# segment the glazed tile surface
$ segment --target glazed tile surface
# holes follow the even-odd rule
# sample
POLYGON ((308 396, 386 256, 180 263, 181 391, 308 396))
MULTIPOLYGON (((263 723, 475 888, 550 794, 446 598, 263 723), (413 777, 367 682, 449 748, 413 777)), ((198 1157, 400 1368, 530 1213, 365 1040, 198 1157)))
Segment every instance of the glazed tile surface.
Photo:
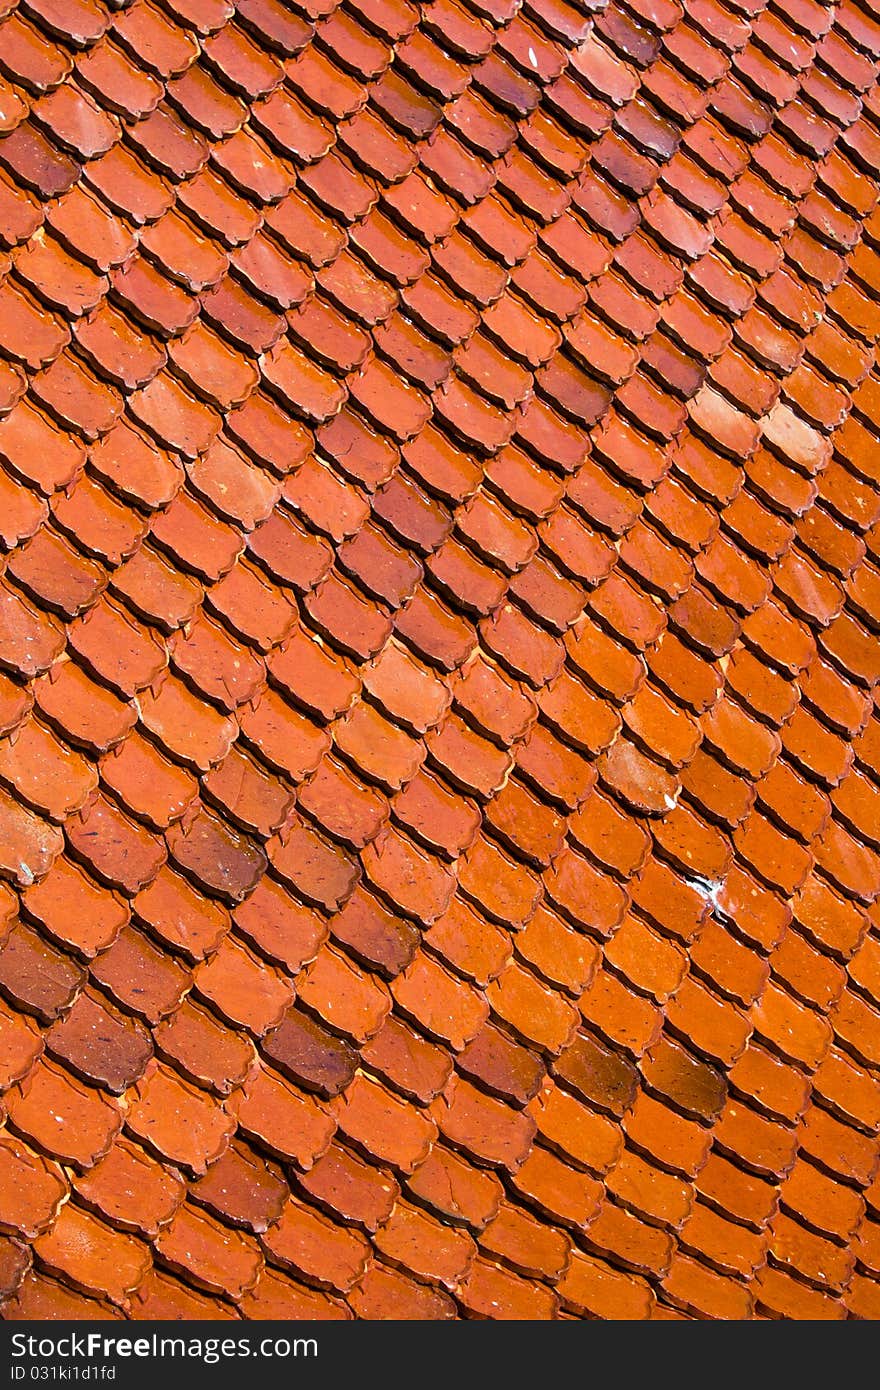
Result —
POLYGON ((874 0, 242 0, 5 0, 0 23, 0 1289, 4 1318, 880 1318, 880 373, 880 10, 874 0))

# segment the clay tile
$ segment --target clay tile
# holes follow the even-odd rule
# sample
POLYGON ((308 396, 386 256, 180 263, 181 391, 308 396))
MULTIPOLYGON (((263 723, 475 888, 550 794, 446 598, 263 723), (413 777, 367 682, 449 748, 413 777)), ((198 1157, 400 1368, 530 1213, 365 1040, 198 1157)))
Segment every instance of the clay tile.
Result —
POLYGON ((753 1297, 740 1282, 707 1269, 706 1264, 678 1254, 674 1259, 663 1283, 664 1293, 676 1306, 692 1310, 697 1316, 737 1320, 753 1316, 753 1297))
POLYGON ((263 362, 264 379, 294 413, 319 422, 325 421, 337 413, 345 398, 344 390, 331 377, 309 362, 287 342, 272 349, 263 362))
POLYGON ((108 1302, 98 1300, 76 1292, 69 1287, 47 1276, 37 1274, 32 1271, 24 1279, 20 1288, 14 1297, 8 1300, 8 1310, 7 1315, 10 1319, 49 1318, 95 1319, 99 1322, 122 1319, 124 1314, 108 1302))
POLYGON ((566 917, 579 929, 585 929, 602 937, 608 936, 619 923, 626 908, 626 896, 612 880, 596 870, 588 861, 568 847, 556 860, 545 880, 546 889, 550 897, 566 917))
POLYGON ((867 1181, 873 1169, 871 1141, 820 1108, 813 1106, 806 1113, 804 1120, 805 1151, 821 1163, 825 1163, 830 1171, 844 1180, 867 1181))
POLYGON ((540 890, 536 880, 526 870, 518 869, 490 842, 480 838, 466 854, 458 876, 466 893, 480 903, 489 915, 504 924, 524 925, 533 912, 540 895, 540 890))
POLYGON ((583 1227, 592 1219, 601 1200, 601 1184, 581 1172, 576 1172, 562 1160, 536 1144, 528 1157, 511 1177, 511 1184, 525 1201, 536 1208, 543 1216, 573 1227, 583 1227))
POLYGON ((153 109, 161 98, 162 89, 152 74, 140 71, 136 63, 107 37, 97 44, 83 57, 77 60, 77 77, 102 102, 118 113, 135 119, 153 109))
MULTIPOLYGON (((42 1039, 35 1022, 18 1012, 14 1006, 8 1008, 4 1005, 0 1010, 0 1028, 5 1048, 4 1061, 0 1075, 0 1082, 5 1090, 10 1085, 24 1078, 43 1050, 42 1039)), ((15 903, 11 900, 8 906, 8 921, 3 925, 8 938, 8 924, 12 922, 15 912, 15 903)))
POLYGON ((542 555, 537 555, 513 578, 509 590, 538 621, 559 633, 563 633, 582 611, 584 592, 582 588, 568 579, 542 555))
POLYGON ((84 461, 84 450, 77 441, 63 438, 55 426, 23 399, 0 422, 0 454, 15 473, 35 484, 40 491, 49 495, 58 488, 68 486, 81 471, 84 461))
POLYGON ((389 1015, 379 1033, 362 1048, 362 1059, 397 1091, 425 1105, 442 1091, 452 1070, 452 1061, 443 1049, 426 1041, 400 1021, 395 1015, 389 1015))
POLYGON ((208 800, 214 804, 237 826, 247 832, 256 831, 260 837, 267 837, 282 825, 294 803, 293 793, 277 778, 268 773, 240 749, 233 747, 223 762, 210 771, 203 788, 208 800))
POLYGON ((289 309, 300 302, 308 292, 312 279, 299 264, 287 256, 277 244, 259 231, 249 242, 235 250, 231 257, 231 264, 239 276, 247 281, 250 287, 281 309, 289 309))
POLYGON ((157 220, 171 207, 173 196, 159 176, 147 170, 142 163, 117 144, 105 155, 88 166, 87 179, 111 207, 138 225, 157 220))
POLYGON ((190 1277, 200 1287, 208 1292, 238 1298, 255 1284, 264 1262, 255 1241, 251 1238, 218 1225, 211 1217, 184 1204, 178 1210, 170 1223, 161 1230, 155 1242, 155 1249, 164 1263, 181 1275, 190 1277))
POLYGON ((11 1297, 19 1290, 32 1265, 32 1258, 26 1247, 17 1241, 4 1237, 2 1241, 0 1261, 0 1288, 2 1288, 4 1299, 11 1297))
POLYGON ((36 1245, 40 1260, 49 1269, 91 1294, 110 1298, 113 1302, 124 1303, 150 1269, 152 1262, 149 1250, 143 1243, 129 1236, 110 1231, 101 1220, 68 1202, 63 1209, 53 1230, 39 1239, 36 1245))
POLYGON ((615 1046, 622 1048, 636 1059, 657 1040, 662 1024, 661 1015, 653 1003, 633 994, 612 972, 602 969, 596 973, 590 985, 579 1001, 580 1010, 587 1022, 615 1046))
POLYGON ((637 1075, 632 1063, 609 1049, 591 1034, 581 1032, 556 1061, 553 1070, 560 1079, 594 1105, 619 1117, 631 1104, 637 1092, 637 1075))
POLYGON ((327 933, 327 926, 318 914, 296 902, 281 886, 268 878, 264 878, 247 900, 235 910, 236 925, 264 954, 283 965, 291 974, 296 974, 304 962, 312 958, 327 933))
MULTIPOLYGON (((637 988, 646 990, 662 1004, 674 993, 684 976, 686 968, 684 956, 680 948, 658 935, 649 927, 634 916, 627 916, 606 949, 607 961, 637 988)), ((663 930, 675 929, 674 910, 671 905, 663 930)), ((644 884, 636 884, 636 893, 640 908, 645 911, 644 897, 639 900, 639 887, 644 892, 644 884)), ((685 921, 678 924, 678 930, 686 931, 685 921)), ((680 908, 686 911, 686 904, 682 904, 680 908)), ((662 878, 656 887, 661 888, 662 878)))
POLYGON ((272 1225, 262 1238, 263 1247, 274 1260, 320 1286, 346 1292, 359 1280, 367 1265, 369 1247, 363 1236, 335 1225, 306 1205, 291 1199, 277 1222, 272 1225))
MULTIPOLYGON (((39 227, 42 220, 40 205, 35 197, 23 189, 14 188, 12 183, 3 175, 0 179, 0 208, 2 212, 3 239, 5 244, 11 247, 27 242, 39 227)), ((51 285, 53 281, 51 258, 44 257, 42 263, 31 258, 29 263, 31 272, 29 279, 39 294, 43 284, 51 285)), ((55 307, 63 307, 60 300, 55 307)))
MULTIPOLYGON (((225 336, 252 355, 258 355, 268 350, 278 339, 284 330, 284 320, 273 310, 250 295, 245 288, 229 275, 205 292, 201 306, 205 317, 225 336)), ((250 423, 255 409, 247 403, 241 409, 245 420, 250 423)))
POLYGON ((207 1295, 197 1293, 171 1275, 161 1274, 154 1268, 147 1276, 130 1302, 133 1318, 148 1320, 152 1317, 175 1320, 212 1316, 220 1321, 237 1319, 238 1315, 229 1306, 211 1299, 207 1295))
POLYGON ((8 1095, 9 1114, 15 1128, 51 1154, 82 1169, 88 1169, 108 1151, 122 1125, 122 1117, 116 1105, 98 1093, 73 1080, 69 1073, 47 1062, 39 1062, 26 1081, 8 1095))
POLYGON ((170 644, 172 664, 188 684, 226 712, 232 712, 238 705, 255 701, 264 682, 265 673, 262 661, 228 636, 225 631, 204 618, 190 625, 187 634, 177 633, 170 644))
POLYGON ((127 1128, 148 1147, 172 1162, 181 1164, 197 1176, 202 1175, 210 1162, 221 1154, 234 1128, 233 1121, 204 1095, 160 1064, 154 1063, 136 1087, 126 1121, 127 1128))
POLYGON ((206 898, 165 865, 148 886, 135 896, 133 905, 136 916, 164 941, 191 960, 199 960, 214 950, 228 929, 229 919, 226 910, 206 898))
POLYGON ((319 1013, 333 1029, 341 1031, 361 1043, 378 1032, 390 1008, 390 1001, 384 986, 336 951, 325 946, 298 981, 297 988, 298 996, 305 1006, 319 1013))
POLYGON ((528 371, 515 362, 483 333, 479 332, 472 335, 454 354, 454 363, 459 372, 468 382, 493 401, 509 410, 513 408, 524 400, 531 386, 531 377, 528 371))
MULTIPOLYGON (((263 694, 255 711, 245 709, 240 716, 241 730, 245 738, 269 766, 296 780, 302 779, 317 768, 329 744, 328 736, 307 719, 290 708, 286 698, 269 689, 263 694)), ((323 675, 335 675, 332 664, 315 661, 316 671, 306 674, 318 679, 323 675)), ((337 690, 341 687, 343 706, 354 694, 345 682, 346 672, 338 682, 337 690)), ((307 686, 306 693, 315 701, 334 695, 336 691, 311 693, 307 686)), ((303 699, 302 687, 290 693, 288 683, 283 681, 285 691, 303 699)), ((231 738, 220 751, 224 756, 228 751, 231 738)), ((294 650, 309 650, 304 644, 297 644, 294 650)), ((277 665, 283 670, 282 662, 277 665)), ((300 674, 299 681, 304 683, 300 674)))
POLYGON ((402 381, 381 360, 373 359, 350 384, 351 391, 362 407, 381 428, 388 430, 402 441, 412 438, 427 421, 430 411, 428 404, 414 388, 402 381))
POLYGON ((465 1159, 440 1145, 435 1145, 426 1159, 408 1180, 408 1189, 419 1202, 430 1206, 444 1219, 453 1223, 467 1223, 479 1231, 496 1215, 501 1198, 501 1188, 496 1177, 482 1169, 476 1169, 465 1159))
POLYGON ((348 1222, 354 1222, 372 1234, 388 1219, 400 1191, 393 1177, 383 1170, 378 1172, 341 1146, 334 1144, 301 1181, 301 1186, 314 1201, 331 1215, 338 1215, 348 1222))
POLYGON ((560 641, 538 628, 513 604, 506 603, 481 624, 481 635, 486 646, 515 676, 524 678, 537 689, 558 675, 564 662, 564 650, 560 641))
POLYGON ((99 565, 83 557, 55 530, 45 527, 15 553, 9 567, 9 572, 27 592, 39 602, 71 619, 83 612, 98 595, 107 583, 105 573, 99 565))
POLYGON ((125 1231, 152 1236, 170 1217, 185 1195, 184 1184, 176 1172, 162 1167, 124 1137, 120 1137, 105 1158, 89 1171, 75 1177, 75 1187, 80 1200, 88 1207, 99 1212, 115 1226, 125 1231))
POLYGON ((300 591, 306 591, 314 586, 329 569, 332 561, 332 554, 326 544, 302 529, 287 512, 276 508, 248 539, 249 553, 270 572, 284 583, 300 591))
POLYGON ((396 831, 384 830, 363 852, 363 863, 368 876, 382 895, 406 914, 428 924, 443 912, 448 905, 454 886, 453 879, 448 872, 396 831))
POLYGON ((189 975, 139 931, 126 926, 117 936, 112 945, 95 960, 91 968, 92 977, 106 988, 123 1007, 143 1016, 152 1024, 176 1007, 189 986, 189 975))
POLYGON ((525 1105, 535 1094, 540 1087, 544 1077, 543 1065, 533 1055, 509 1039, 490 1023, 477 1034, 458 1056, 457 1063, 459 1070, 482 1086, 516 1105, 525 1105))
MULTIPOLYGON (((591 1224, 589 1242, 595 1252, 608 1255, 634 1271, 647 1276, 662 1276, 667 1270, 674 1251, 673 1239, 665 1232, 660 1232, 652 1225, 645 1224, 636 1216, 611 1203, 606 1203, 591 1224)), ((740 1238, 741 1244, 746 1244, 750 1239, 743 1234, 740 1238)), ((751 1238, 752 1246, 759 1243, 755 1238, 751 1238)))
MULTIPOLYGON (((114 30, 121 38, 126 47, 144 63, 165 78, 172 76, 188 67, 197 54, 195 40, 151 5, 138 5, 127 11, 115 22, 114 30)), ((171 5, 172 13, 178 13, 181 20, 185 17, 197 26, 198 15, 186 15, 186 6, 181 10, 171 5)))
POLYGON ((0 858, 5 874, 13 878, 23 887, 45 876, 63 846, 59 838, 57 829, 19 805, 15 799, 0 791, 0 816, 3 826, 4 850, 0 858))
POLYGON ((459 898, 454 898, 447 911, 432 927, 425 939, 430 948, 441 955, 459 973, 483 987, 500 974, 511 958, 511 941, 507 930, 491 923, 471 905, 459 898))
POLYGON ((390 1317, 409 1320, 445 1320, 456 1316, 456 1306, 448 1295, 412 1280, 396 1270, 375 1260, 358 1284, 347 1297, 356 1317, 375 1320, 390 1317))
POLYGON ((148 524, 144 518, 134 513, 109 493, 101 483, 90 477, 81 477, 71 490, 57 501, 54 511, 56 523, 68 536, 77 538, 81 547, 98 559, 117 565, 132 555, 146 532, 148 524))
POLYGON ((190 1196, 196 1203, 214 1212, 222 1219, 235 1226, 242 1226, 258 1234, 280 1215, 289 1194, 289 1189, 278 1168, 257 1155, 240 1140, 229 1144, 221 1157, 209 1168, 207 1173, 190 1184, 190 1196))
POLYGON ((97 876, 128 895, 133 895, 151 881, 166 859, 165 848, 157 838, 131 821, 104 797, 99 796, 68 826, 68 836, 72 852, 87 863, 97 876))
POLYGON ((62 1200, 67 1194, 68 1186, 62 1170, 57 1164, 35 1153, 17 1138, 7 1132, 0 1143, 0 1205, 4 1228, 19 1232, 31 1240, 52 1225, 62 1200))
POLYGON ((352 1315, 347 1303, 294 1281, 277 1271, 266 1268, 259 1277, 255 1286, 241 1297, 238 1304, 246 1318, 280 1318, 301 1317, 313 1320, 348 1320, 352 1315))
POLYGON ((238 99, 214 81, 200 61, 190 66, 183 74, 170 80, 166 87, 168 99, 191 120, 193 124, 215 139, 219 139, 240 128, 245 119, 246 109, 238 99))
POLYGON ((18 80, 35 93, 40 93, 61 83, 70 72, 71 60, 47 39, 15 14, 4 22, 3 33, 5 56, 3 67, 14 80, 18 80))
MULTIPOLYGON (((249 542, 250 548, 265 567, 298 590, 304 591, 314 586, 330 568, 332 553, 325 543, 303 532, 287 513, 276 509, 249 542)), ((307 522, 318 527, 338 542, 356 530, 366 517, 368 510, 360 495, 316 461, 303 465, 292 482, 285 483, 283 490, 285 501, 302 513, 307 522)), ((289 430, 288 448, 300 432, 288 421, 289 430)), ((258 436, 251 442, 256 446, 262 442, 258 436)), ((283 437, 278 440, 279 445, 284 443, 283 437)))
POLYGON ((69 958, 49 946, 30 928, 23 923, 17 923, 5 936, 0 953, 0 981, 4 992, 18 1008, 35 1015, 45 1023, 57 1018, 72 1001, 83 981, 83 971, 69 958))
POLYGON ((89 670, 123 696, 130 699, 140 690, 151 684, 163 669, 166 662, 165 650, 157 639, 116 604, 104 597, 91 607, 81 620, 70 627, 71 644, 89 670))
POLYGON ((0 892, 0 978, 11 1130, 81 1169, 113 1142, 122 1118, 104 1094, 131 1084, 130 1131, 191 1174, 213 1167, 159 1244, 175 1274, 153 1272, 113 1230, 156 1237, 182 1200, 180 1180, 124 1138, 93 1169, 47 1239, 63 1191, 50 1170, 38 1213, 0 1201, 3 1228, 38 1240, 46 1278, 17 1244, 0 1261, 10 1316, 254 1316, 873 1317, 877 1196, 870 1184, 880 1035, 873 780, 880 762, 870 701, 877 620, 874 438, 880 407, 866 372, 878 333, 876 30, 867 12, 783 0, 760 16, 754 2, 630 0, 592 24, 561 0, 443 0, 420 13, 399 0, 247 2, 236 21, 226 0, 140 1, 108 21, 88 0, 28 0, 2 27, 0 233, 16 264, 0 295, 0 506, 10 581, 0 588, 0 813, 22 905, 0 892), (313 1173, 291 1179, 330 1219, 294 1198, 266 1152, 313 1173), (404 1204, 377 1162, 413 1172, 404 1204), (378 1232, 379 1260, 336 1222, 378 1232), (505 1203, 491 1166, 520 1170, 505 1203), (582 1229, 574 1263, 559 1223, 582 1229), (267 1230, 268 1273, 250 1236, 267 1230), (458 1228, 485 1232, 478 1257, 458 1228))
POLYGON ((120 422, 90 450, 90 465, 115 491, 149 509, 161 507, 172 498, 183 480, 183 470, 177 461, 155 448, 125 421, 120 422))
POLYGON ((365 686, 393 718, 420 733, 424 733, 439 720, 448 705, 449 697, 441 682, 397 644, 389 642, 364 674, 365 686))
POLYGON ((667 1022, 674 1032, 707 1056, 729 1066, 742 1052, 752 1031, 750 1024, 730 1002, 719 1000, 695 980, 689 979, 682 984, 667 1010, 667 1022))
POLYGON ((487 816, 493 831, 507 847, 541 865, 546 866, 562 846, 565 832, 562 817, 556 812, 546 807, 515 780, 510 780, 487 806, 487 816))
POLYGON ((169 675, 160 684, 157 691, 154 687, 140 695, 139 704, 141 717, 146 727, 174 757, 201 771, 206 771, 226 755, 237 731, 234 721, 199 703, 181 682, 169 675))
POLYGON ((791 840, 757 812, 753 811, 746 822, 736 830, 734 838, 739 852, 746 861, 764 881, 790 895, 802 885, 811 867, 811 855, 791 840))
POLYGON ((388 808, 385 798, 373 792, 334 759, 327 758, 299 794, 299 805, 336 838, 342 839, 346 844, 359 849, 371 840, 387 820, 388 808))
POLYGON ((814 1084, 819 1095, 837 1117, 846 1122, 864 1125, 873 1131, 875 1120, 877 1096, 873 1080, 864 1069, 843 1055, 839 1050, 832 1048, 816 1072, 814 1084))
POLYGON ((96 775, 79 756, 59 743, 52 733, 30 718, 21 724, 0 747, 0 779, 30 804, 53 820, 63 820, 69 813, 80 809, 96 784, 96 775))
POLYGON ((756 1276, 755 1295, 758 1307, 767 1311, 771 1317, 795 1319, 828 1320, 843 1319, 846 1315, 844 1306, 829 1294, 812 1289, 780 1270, 767 1267, 756 1276))
POLYGON ((420 952, 392 984, 392 993, 398 1008, 431 1035, 449 1043, 458 1051, 477 1033, 488 1016, 488 1006, 473 987, 459 980, 426 953, 420 952))
POLYGON ((197 401, 180 387, 175 379, 163 372, 157 375, 148 386, 137 392, 130 399, 131 409, 139 423, 164 446, 181 453, 188 458, 194 458, 210 445, 220 426, 220 418, 215 412, 197 401))
POLYGON ((544 978, 577 995, 589 983, 598 961, 598 949, 570 927, 542 904, 524 931, 518 934, 515 943, 516 952, 544 978))
POLYGON ((417 931, 413 924, 388 911, 375 899, 368 895, 359 886, 348 900, 341 912, 333 920, 333 934, 350 950, 369 965, 389 975, 396 975, 409 964, 416 949, 417 931))
POLYGON ((329 911, 337 910, 350 894, 359 878, 359 869, 349 856, 319 836, 297 817, 269 844, 268 851, 272 866, 278 875, 291 884, 308 901, 322 906, 329 911))
POLYGON ((22 121, 12 133, 0 139, 0 160, 8 169, 14 179, 32 189, 43 199, 56 197, 66 192, 78 178, 79 167, 65 155, 59 153, 29 121, 22 121))
POLYGON ((292 991, 286 980, 228 935, 213 955, 195 971, 194 980, 197 991, 235 1027, 245 1027, 258 1035, 277 1024, 292 999, 292 991))
POLYGON ((835 1029, 841 1045, 849 1049, 858 1061, 873 1065, 877 1050, 878 1012, 864 1000, 853 994, 844 994, 838 1002, 833 1011, 835 1029))
POLYGON ((474 1317, 483 1318, 519 1320, 543 1320, 555 1318, 558 1305, 557 1296, 543 1285, 522 1279, 492 1263, 477 1259, 468 1278, 458 1291, 458 1297, 474 1317))
POLYGON ((32 708, 33 698, 30 691, 13 682, 6 674, 0 674, 0 729, 4 734, 16 727, 32 708))
POLYGON ((259 380, 255 369, 202 325, 194 324, 185 334, 171 346, 170 355, 178 371, 192 388, 205 399, 225 409, 241 404, 259 380))
POLYGON ((483 1095, 465 1080, 453 1076, 443 1094, 431 1105, 431 1112, 444 1135, 453 1146, 462 1148, 481 1162, 515 1169, 529 1151, 536 1126, 530 1116, 516 1112, 500 1101, 483 1095))
POLYGON ((52 361, 69 340, 69 332, 57 317, 44 308, 39 307, 23 289, 7 280, 0 289, 0 299, 4 314, 1 342, 6 356, 10 356, 36 369, 52 361))
POLYGON ((845 1239, 850 1236, 862 1213, 863 1205, 860 1195, 851 1189, 836 1183, 801 1157, 781 1187, 780 1200, 783 1208, 802 1218, 808 1225, 830 1236, 845 1239))
POLYGON ((233 632, 265 654, 287 636, 296 616, 293 606, 284 594, 271 587, 253 567, 241 561, 212 588, 209 597, 210 606, 233 632))
POLYGON ((411 1172, 425 1156, 436 1135, 436 1127, 406 1102, 397 1099, 378 1084, 358 1075, 343 1094, 331 1103, 340 1128, 358 1148, 406 1173, 411 1172))
POLYGON ((72 1008, 63 1019, 55 1023, 47 1037, 49 1051, 87 1081, 100 1085, 119 1094, 140 1077, 152 1054, 152 1047, 145 1031, 131 1020, 126 1019, 103 1001, 99 995, 84 992, 79 995, 72 1008))
POLYGON ((205 42, 203 51, 210 65, 240 93, 251 100, 265 95, 279 84, 282 76, 281 70, 276 62, 270 55, 262 52, 234 26, 230 25, 205 42))
POLYGON ((468 1233, 444 1227, 430 1215, 404 1203, 398 1203, 389 1221, 375 1235, 376 1246, 389 1260, 423 1278, 454 1288, 467 1272, 476 1253, 476 1247, 468 1233))
MULTIPOLYGON (((427 564, 434 582, 443 594, 456 606, 464 606, 467 612, 482 616, 496 610, 503 599, 506 587, 504 578, 480 560, 454 537, 450 537, 429 557, 427 564)), ((410 608, 418 610, 418 592, 410 608)))
POLYGON ((331 574, 305 599, 304 606, 309 616, 321 634, 348 655, 362 661, 371 658, 383 647, 391 631, 390 619, 362 596, 359 590, 348 584, 335 574, 331 574))

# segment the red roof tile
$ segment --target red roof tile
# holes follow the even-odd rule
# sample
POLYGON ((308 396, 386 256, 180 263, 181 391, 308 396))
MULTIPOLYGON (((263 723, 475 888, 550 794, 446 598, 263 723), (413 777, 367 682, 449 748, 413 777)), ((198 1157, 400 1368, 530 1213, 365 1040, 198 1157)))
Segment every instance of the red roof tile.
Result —
POLYGON ((878 577, 880 31, 868 8, 624 0, 576 8, 560 0, 250 0, 237 6, 30 2, 0 24, 0 951, 2 1312, 8 1317, 804 1319, 878 1316, 880 1079, 878 577))

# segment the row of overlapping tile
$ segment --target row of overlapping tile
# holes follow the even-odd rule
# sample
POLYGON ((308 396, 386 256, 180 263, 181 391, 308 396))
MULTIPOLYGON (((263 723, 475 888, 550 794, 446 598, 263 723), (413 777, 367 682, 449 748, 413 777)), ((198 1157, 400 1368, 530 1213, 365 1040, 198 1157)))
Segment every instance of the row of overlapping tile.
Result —
POLYGON ((0 856, 2 860, 0 1226, 5 1317, 874 1317, 880 1315, 878 785, 880 383, 873 371, 880 324, 880 22, 868 3, 560 0, 156 0, 20 0, 0 21, 0 536, 0 856))

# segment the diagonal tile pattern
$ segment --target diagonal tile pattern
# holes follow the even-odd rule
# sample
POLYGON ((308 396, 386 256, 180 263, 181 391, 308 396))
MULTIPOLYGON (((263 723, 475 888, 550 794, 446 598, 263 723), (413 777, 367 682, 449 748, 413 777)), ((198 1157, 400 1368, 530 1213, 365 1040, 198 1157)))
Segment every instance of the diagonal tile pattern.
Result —
POLYGON ((0 25, 0 1080, 0 1290, 5 1318, 880 1318, 880 726, 875 693, 880 672, 880 12, 874 0, 341 0, 4 0, 0 25))

